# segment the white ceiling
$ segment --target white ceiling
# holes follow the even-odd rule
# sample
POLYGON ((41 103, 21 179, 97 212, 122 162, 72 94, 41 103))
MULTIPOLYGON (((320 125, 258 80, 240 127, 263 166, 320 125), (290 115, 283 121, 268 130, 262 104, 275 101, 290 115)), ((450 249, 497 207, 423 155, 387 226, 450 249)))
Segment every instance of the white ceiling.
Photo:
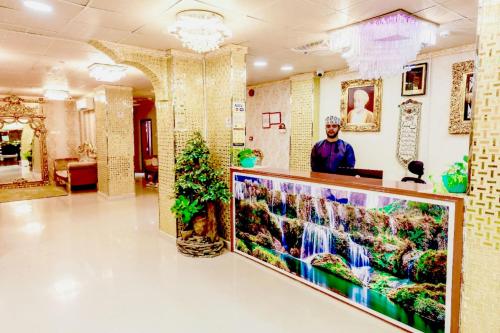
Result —
MULTIPOLYGON (((156 49, 182 49, 181 43, 170 35, 163 33, 164 29, 173 22, 177 12, 186 9, 205 9, 215 11, 223 15, 234 36, 226 42, 248 46, 248 84, 285 78, 293 74, 313 71, 319 67, 325 70, 345 68, 347 64, 337 55, 321 56, 294 53, 291 48, 326 38, 326 31, 400 8, 440 24, 440 29, 452 31, 447 39, 439 38, 436 46, 423 50, 429 51, 473 43, 475 39, 475 25, 477 14, 477 0, 471 0, 38 0, 53 5, 53 13, 36 12, 24 7, 21 0, 0 0, 0 94, 41 95, 47 71, 53 66, 62 64, 68 78, 71 94, 76 97, 87 93, 100 84, 88 76, 87 67, 94 62, 111 62, 86 42, 91 39, 99 39, 156 49), (267 68, 254 68, 253 63, 257 58, 269 61, 267 68), (294 71, 287 73, 280 72, 280 67, 284 64, 294 65, 294 71)), ((139 71, 131 68, 126 78, 121 80, 118 84, 134 87, 138 95, 151 92, 151 84, 139 71)))

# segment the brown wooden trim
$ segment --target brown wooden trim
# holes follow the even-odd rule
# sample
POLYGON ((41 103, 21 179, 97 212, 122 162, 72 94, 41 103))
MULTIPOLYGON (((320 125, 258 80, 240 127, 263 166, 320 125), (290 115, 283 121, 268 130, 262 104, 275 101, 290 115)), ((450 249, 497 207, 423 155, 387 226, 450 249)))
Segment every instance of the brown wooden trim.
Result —
POLYGON ((269 177, 278 177, 293 180, 303 181, 320 184, 333 185, 357 189, 375 191, 385 193, 395 194, 451 202, 456 203, 463 202, 463 198, 456 196, 437 194, 418 190, 419 186, 415 184, 396 182, 392 186, 384 185, 380 179, 359 178, 348 176, 311 172, 294 172, 286 170, 269 169, 259 168, 249 169, 238 167, 231 167, 231 179, 234 172, 238 172, 243 174, 268 176, 269 177), (403 187, 414 187, 414 190, 403 187))
POLYGON ((454 238, 453 249, 453 264, 451 294, 451 305, 450 332, 455 333, 459 332, 461 296, 462 274, 463 244, 463 226, 465 209, 463 200, 455 202, 454 238))

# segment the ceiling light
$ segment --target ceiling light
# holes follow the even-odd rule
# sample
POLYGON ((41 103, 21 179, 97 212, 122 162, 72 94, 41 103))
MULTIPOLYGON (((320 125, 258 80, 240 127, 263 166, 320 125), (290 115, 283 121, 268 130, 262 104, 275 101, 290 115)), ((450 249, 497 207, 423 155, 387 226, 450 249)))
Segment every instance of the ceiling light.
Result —
POLYGON ((444 30, 440 32, 439 35, 440 37, 444 38, 449 37, 450 33, 450 31, 448 30, 444 30))
POLYGON ((293 70, 293 66, 289 65, 284 65, 281 67, 281 71, 289 71, 293 70))
POLYGON ((255 67, 266 67, 267 65, 267 61, 261 60, 259 61, 255 61, 254 64, 255 67))
POLYGON ((405 65, 415 60, 422 47, 436 44, 437 25, 428 21, 423 20, 402 10, 398 10, 375 18, 334 30, 330 34, 330 49, 334 52, 341 53, 348 63, 350 70, 357 71, 366 79, 397 74, 403 72, 405 65))
POLYGON ((44 92, 44 97, 49 100, 65 100, 69 98, 70 96, 68 91, 64 90, 46 89, 44 92))
POLYGON ((46 12, 52 12, 52 6, 49 5, 45 3, 37 1, 31 1, 27 0, 23 2, 25 6, 29 8, 37 11, 46 12))
POLYGON ((183 43, 183 46, 200 53, 208 52, 217 49, 224 40, 226 38, 231 37, 231 32, 224 24, 224 20, 223 16, 213 12, 202 10, 188 10, 177 13, 176 17, 176 22, 168 28, 168 32, 173 35, 183 43))
POLYGON ((103 64, 95 63, 88 67, 89 75, 98 81, 109 82, 115 82, 120 80, 126 75, 127 67, 118 65, 103 64))

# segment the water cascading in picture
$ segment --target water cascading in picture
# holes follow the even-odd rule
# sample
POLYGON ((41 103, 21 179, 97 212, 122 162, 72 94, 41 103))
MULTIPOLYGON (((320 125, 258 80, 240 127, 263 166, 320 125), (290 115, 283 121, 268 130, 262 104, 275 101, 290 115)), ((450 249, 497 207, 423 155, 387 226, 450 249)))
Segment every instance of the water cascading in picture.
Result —
POLYGON ((278 269, 297 276, 313 284, 349 299, 357 304, 371 309, 423 332, 444 332, 446 288, 447 236, 449 210, 447 206, 399 199, 375 192, 358 192, 317 185, 263 177, 236 175, 233 180, 235 226, 235 249, 278 269))

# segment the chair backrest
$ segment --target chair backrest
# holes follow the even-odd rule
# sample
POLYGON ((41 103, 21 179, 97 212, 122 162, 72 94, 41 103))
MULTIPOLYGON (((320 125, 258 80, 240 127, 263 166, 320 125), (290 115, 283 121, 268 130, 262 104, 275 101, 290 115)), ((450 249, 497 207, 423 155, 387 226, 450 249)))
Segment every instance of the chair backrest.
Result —
POLYGON ((345 175, 350 176, 357 176, 365 178, 383 179, 383 170, 362 169, 348 168, 338 168, 335 174, 345 175))
POLYGON ((403 182, 412 182, 421 184, 425 184, 427 183, 423 180, 419 178, 413 177, 405 177, 400 180, 403 182))

